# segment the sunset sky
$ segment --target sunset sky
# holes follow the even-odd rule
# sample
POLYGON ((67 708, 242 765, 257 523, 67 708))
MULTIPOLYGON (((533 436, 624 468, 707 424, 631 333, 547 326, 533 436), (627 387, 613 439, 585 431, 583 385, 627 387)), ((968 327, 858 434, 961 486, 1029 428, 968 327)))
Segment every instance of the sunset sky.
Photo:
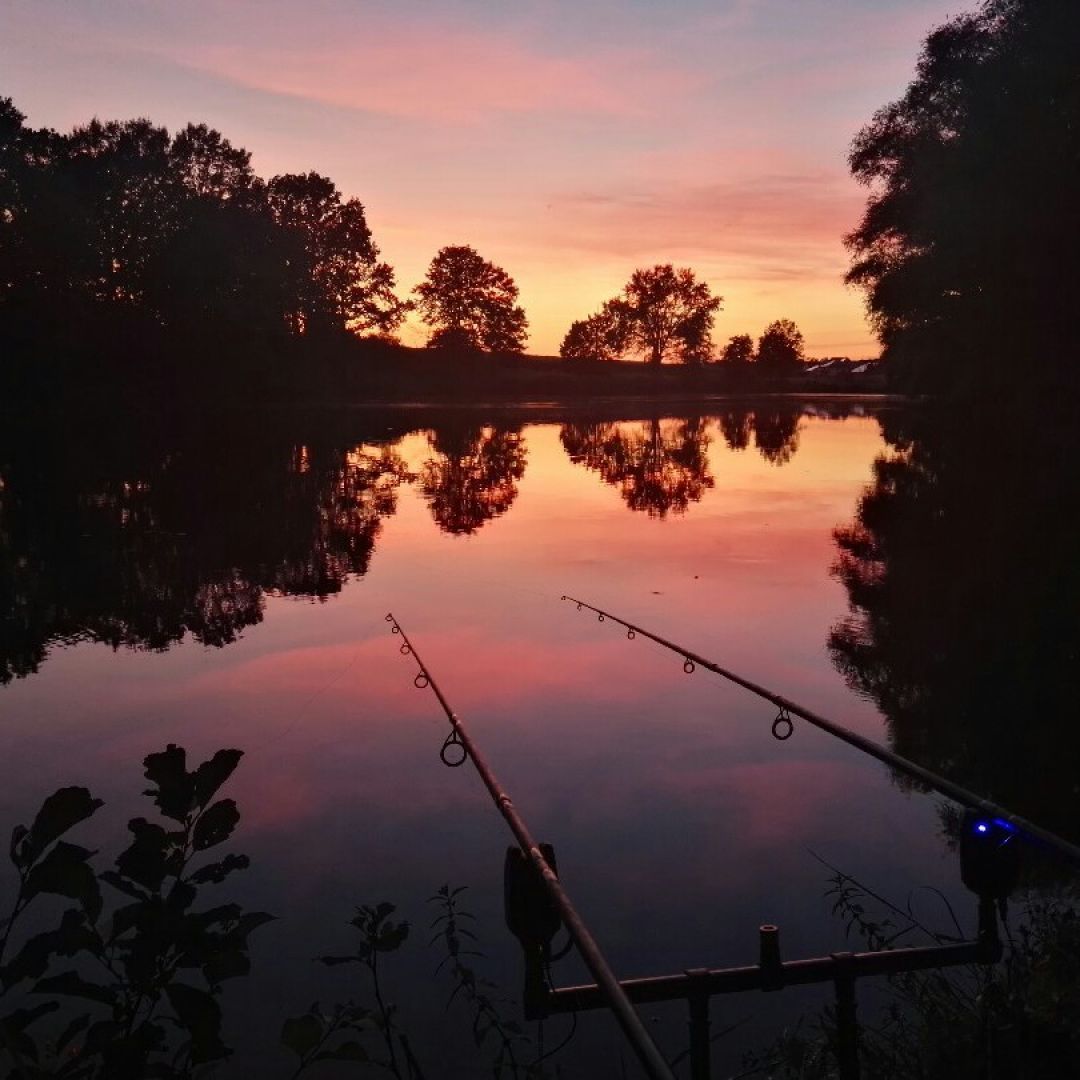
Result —
MULTIPOLYGON (((0 13, 0 96, 11 96, 33 125, 66 128, 91 118, 147 116, 174 129, 189 120, 207 122, 250 151, 259 174, 315 169, 364 202, 377 241, 406 289, 416 284, 439 246, 469 243, 516 278, 530 322, 530 352, 555 353, 567 326, 617 292, 635 267, 666 261, 693 267, 725 300, 714 334, 718 343, 786 316, 801 325, 810 355, 877 355, 858 294, 844 287, 842 235, 856 223, 865 195, 846 174, 845 154, 851 138, 876 108, 900 94, 912 75, 920 43, 932 26, 970 5, 931 0, 401 0, 375 3, 362 0, 185 0, 6 0, 0 13)), ((411 345, 424 342, 423 327, 410 323, 401 336, 411 345)))

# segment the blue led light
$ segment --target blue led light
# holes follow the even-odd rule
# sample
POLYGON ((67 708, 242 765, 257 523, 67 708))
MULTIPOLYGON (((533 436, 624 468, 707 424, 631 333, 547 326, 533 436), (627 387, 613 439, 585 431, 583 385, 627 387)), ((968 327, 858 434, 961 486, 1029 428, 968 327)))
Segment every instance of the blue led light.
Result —
POLYGON ((986 833, 989 827, 984 823, 979 822, 976 826, 976 830, 980 833, 986 833))

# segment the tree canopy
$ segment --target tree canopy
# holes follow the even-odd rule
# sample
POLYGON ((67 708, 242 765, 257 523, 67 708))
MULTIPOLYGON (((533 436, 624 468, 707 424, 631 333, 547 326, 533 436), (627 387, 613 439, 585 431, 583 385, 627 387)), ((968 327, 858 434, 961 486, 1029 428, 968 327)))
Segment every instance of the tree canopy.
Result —
POLYGON ((1025 357, 1025 380, 1042 378, 1065 385, 1077 336, 1073 291, 1080 267, 1080 89, 1080 4, 1039 0, 987 0, 976 13, 961 15, 933 31, 925 42, 914 79, 902 98, 882 108, 855 138, 850 155, 851 172, 871 191, 862 221, 846 239, 854 259, 846 280, 865 290, 868 312, 893 367, 912 388, 965 390, 985 382, 1015 383, 1015 359, 1025 357))
POLYGON ((512 278, 503 269, 484 259, 470 246, 446 246, 438 252, 429 266, 426 277, 414 290, 418 297, 417 307, 424 322, 434 329, 429 342, 430 346, 499 353, 519 353, 523 351, 527 334, 527 321, 524 310, 517 304, 519 290, 512 278))
POLYGON ((585 319, 573 322, 560 347, 560 355, 567 360, 617 361, 623 344, 618 321, 609 302, 598 312, 585 319))
POLYGON ((101 316, 106 309, 136 313, 147 323, 190 333, 200 328, 215 334, 228 324, 253 336, 321 331, 388 332, 400 324, 409 306, 395 295, 393 270, 380 260, 359 200, 343 198, 331 180, 314 173, 278 176, 264 183, 252 172, 249 153, 204 124, 189 124, 174 135, 146 119, 90 122, 62 135, 50 129, 31 129, 9 99, 0 99, 0 320, 47 327, 60 309, 73 326, 101 316))
POLYGON ((750 334, 734 335, 729 340, 722 351, 721 358, 723 363, 735 365, 746 365, 754 360, 754 344, 750 334))
POLYGON ((635 270, 621 294, 607 305, 617 327, 616 337, 622 347, 640 353, 648 363, 659 364, 665 361, 702 362, 709 359, 712 347, 711 335, 716 311, 720 310, 722 297, 713 296, 707 283, 698 281, 690 268, 675 268, 670 264, 635 270))
POLYGON ((777 373, 782 373, 797 370, 804 358, 804 337, 792 320, 782 319, 770 324, 759 339, 757 351, 757 362, 762 369, 777 373))

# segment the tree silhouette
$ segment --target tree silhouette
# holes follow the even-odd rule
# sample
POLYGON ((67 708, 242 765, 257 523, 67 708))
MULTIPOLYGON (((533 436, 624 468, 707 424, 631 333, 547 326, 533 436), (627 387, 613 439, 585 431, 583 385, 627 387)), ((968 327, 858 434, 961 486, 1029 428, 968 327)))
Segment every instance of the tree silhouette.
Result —
POLYGON ((301 239, 311 268, 310 287, 296 315, 301 329, 343 328, 358 332, 389 332, 400 326, 411 306, 394 294, 395 279, 391 266, 378 260, 379 252, 370 233, 362 204, 355 198, 344 200, 333 182, 317 173, 276 175, 266 185, 267 203, 273 220, 283 228, 295 231, 301 239))
POLYGON ((611 424, 564 424, 560 437, 571 461, 598 472, 604 482, 617 487, 630 509, 646 512, 651 517, 665 518, 669 513, 682 514, 714 485, 706 453, 709 441, 705 423, 700 417, 682 421, 662 421, 658 419, 631 425, 611 424))
POLYGON ((1075 386, 1072 357, 1077 337, 1073 285, 1080 275, 1080 217, 1075 196, 1080 178, 1080 101, 1074 83, 1080 63, 1080 5, 1036 0, 987 0, 976 13, 962 15, 938 28, 926 39, 914 78, 903 97, 879 110, 853 142, 849 161, 854 176, 871 190, 862 221, 846 240, 854 258, 847 280, 864 289, 870 314, 892 369, 908 387, 970 393, 980 386, 1016 387, 1016 359, 1024 359, 1023 381, 1075 386))
POLYGON ((713 296, 706 282, 698 282, 690 268, 676 269, 670 264, 635 271, 620 296, 607 305, 618 329, 616 338, 623 346, 639 352, 649 363, 658 365, 667 360, 701 362, 709 358, 712 346, 711 335, 715 314, 720 308, 722 298, 713 296))
POLYGON ((466 246, 443 247, 432 260, 424 280, 414 290, 419 297, 417 304, 423 321, 435 329, 428 345, 442 348, 518 354, 524 349, 527 327, 525 312, 517 303, 518 289, 512 278, 501 268, 483 259, 473 248, 466 246))
POLYGON ((174 135, 169 151, 170 160, 178 180, 190 194, 198 198, 229 202, 255 203, 260 195, 258 184, 250 163, 251 154, 244 149, 235 147, 218 132, 204 124, 189 124, 174 135))
POLYGON ((287 338, 302 332, 389 332, 399 325, 410 305, 395 295, 393 270, 380 259, 359 201, 342 197, 331 181, 314 173, 274 177, 267 185, 252 173, 249 154, 206 125, 189 124, 174 135, 147 120, 92 121, 63 135, 48 129, 32 130, 9 99, 0 99, 0 340, 13 357, 0 371, 6 391, 41 400, 90 388, 104 398, 124 394, 134 384, 142 394, 163 398, 179 387, 244 399, 298 384, 332 359, 324 352, 304 371, 298 363, 284 383, 282 364, 294 362, 287 338))
POLYGON ((573 322, 560 347, 560 355, 567 360, 617 361, 621 350, 625 345, 618 320, 613 310, 613 306, 609 301, 601 311, 585 319, 573 322))
POLYGON ((741 367, 748 365, 754 360, 754 342, 749 334, 732 336, 722 351, 721 360, 726 364, 741 367))
POLYGON ((792 320, 782 319, 770 324, 759 339, 757 351, 757 360, 760 370, 777 374, 790 373, 798 370, 804 358, 804 337, 792 320))
POLYGON ((459 423, 441 426, 429 434, 429 443, 434 454, 423 466, 419 475, 419 488, 427 499, 434 519, 442 530, 453 535, 470 535, 491 519, 506 512, 517 497, 517 483, 525 473, 526 451, 519 428, 482 427, 459 423))

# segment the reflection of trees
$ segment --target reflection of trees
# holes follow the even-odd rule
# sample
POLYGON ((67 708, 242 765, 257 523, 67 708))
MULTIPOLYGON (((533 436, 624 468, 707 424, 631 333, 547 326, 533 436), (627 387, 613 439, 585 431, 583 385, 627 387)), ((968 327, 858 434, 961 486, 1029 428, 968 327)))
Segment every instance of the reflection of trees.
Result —
POLYGON ((740 451, 748 448, 752 427, 752 416, 749 410, 737 408, 733 408, 720 415, 719 420, 721 431, 727 445, 731 450, 740 451))
POLYGON ((517 496, 517 483, 525 473, 526 451, 519 429, 483 427, 458 424, 439 427, 428 436, 434 456, 425 462, 419 476, 419 485, 430 506, 433 517, 440 528, 451 534, 472 534, 486 522, 508 510, 517 496))
POLYGON ((669 513, 685 513, 691 503, 699 501, 715 483, 709 471, 706 451, 710 441, 703 418, 693 418, 681 421, 655 419, 635 424, 565 424, 560 438, 571 460, 597 472, 605 482, 617 487, 629 507, 663 519, 669 513))
POLYGON ((1080 737, 1073 717, 1080 680, 1076 660, 1080 652, 1080 527, 1072 510, 1080 484, 1080 474, 1066 424, 1045 416, 1010 426, 967 416, 962 420, 923 417, 890 433, 896 450, 875 462, 874 481, 859 501, 854 522, 836 532, 839 555, 834 572, 848 590, 851 613, 831 631, 829 646, 835 663, 855 689, 874 700, 885 717, 891 743, 897 751, 1074 839, 1078 836, 1080 737))
POLYGON ((0 683, 36 670, 51 644, 85 639, 133 648, 164 649, 188 635, 205 645, 226 645, 261 618, 267 592, 322 597, 340 590, 350 575, 365 574, 382 520, 394 512, 397 487, 406 476, 402 460, 390 450, 362 446, 351 450, 313 444, 298 448, 288 440, 257 432, 226 430, 173 440, 144 434, 127 445, 98 445, 79 439, 16 437, 0 448, 0 683))
POLYGON ((801 413, 797 410, 758 409, 754 411, 752 423, 756 447, 765 459, 774 465, 783 465, 790 461, 798 449, 798 432, 801 413))

